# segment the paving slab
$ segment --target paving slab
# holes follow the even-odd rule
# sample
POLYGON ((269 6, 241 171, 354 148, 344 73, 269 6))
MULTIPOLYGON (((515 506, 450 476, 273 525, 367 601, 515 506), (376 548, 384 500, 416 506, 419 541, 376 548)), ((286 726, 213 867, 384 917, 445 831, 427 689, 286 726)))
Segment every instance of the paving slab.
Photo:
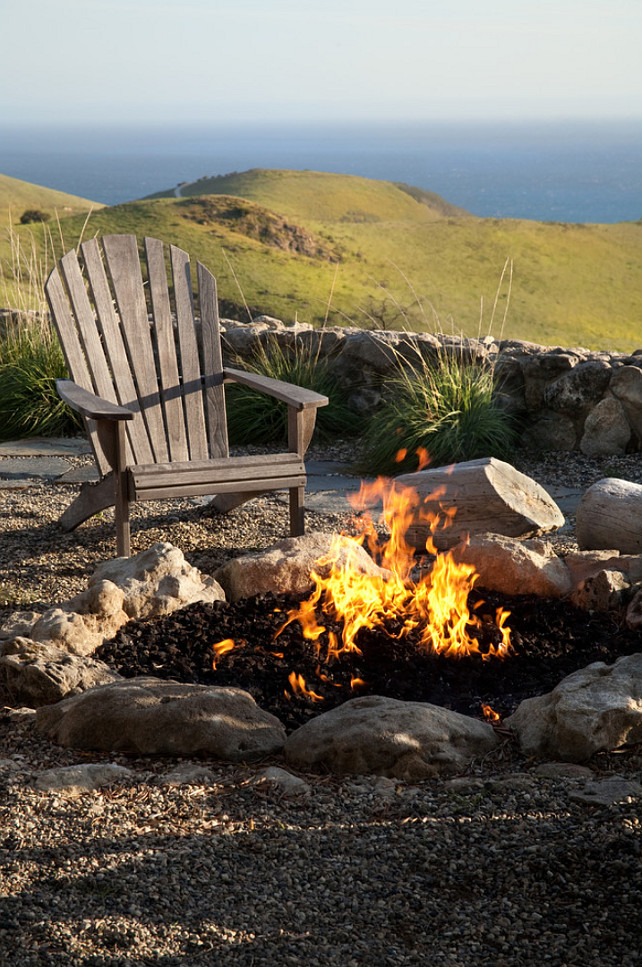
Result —
POLYGON ((8 458, 0 459, 0 477, 7 479, 39 478, 54 479, 71 470, 73 466, 67 461, 60 457, 33 456, 25 458, 8 458))
POLYGON ((91 448, 87 439, 82 437, 57 438, 33 437, 20 440, 0 443, 0 457, 74 456, 91 453, 91 448))
POLYGON ((67 472, 55 479, 54 483, 58 485, 66 485, 79 484, 87 482, 96 482, 101 478, 95 465, 86 465, 88 466, 73 467, 67 472))

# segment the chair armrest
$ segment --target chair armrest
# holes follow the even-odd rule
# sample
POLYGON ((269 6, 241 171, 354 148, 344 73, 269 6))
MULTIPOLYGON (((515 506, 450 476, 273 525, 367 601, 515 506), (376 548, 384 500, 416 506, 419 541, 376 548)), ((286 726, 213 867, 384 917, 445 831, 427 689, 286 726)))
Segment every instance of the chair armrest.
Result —
POLYGON ((58 394, 71 408, 85 417, 96 420, 103 420, 116 421, 133 419, 134 413, 131 409, 110 402, 99 397, 70 380, 57 379, 56 384, 58 394))
POLYGON ((233 381, 251 388, 282 401, 299 410, 314 408, 327 405, 329 401, 327 397, 302 387, 282 381, 233 368, 225 367, 223 371, 224 379, 228 381, 233 381))

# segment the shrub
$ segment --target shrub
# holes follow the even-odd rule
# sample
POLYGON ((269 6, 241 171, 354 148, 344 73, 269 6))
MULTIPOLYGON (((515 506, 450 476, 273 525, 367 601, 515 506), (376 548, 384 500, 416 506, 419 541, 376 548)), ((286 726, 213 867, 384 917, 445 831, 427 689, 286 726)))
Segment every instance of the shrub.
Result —
MULTIPOLYGON (((297 340, 291 350, 282 348, 273 335, 257 347, 250 359, 236 358, 235 365, 239 368, 310 389, 329 397, 329 404, 318 409, 314 439, 326 441, 352 434, 359 429, 357 417, 347 404, 347 394, 339 387, 335 378, 329 373, 327 364, 307 347, 297 340)), ((225 387, 228 406, 228 429, 230 442, 238 444, 283 441, 287 440, 287 406, 282 402, 237 384, 229 384, 225 387)))
POLYGON ((67 372, 61 349, 55 335, 47 322, 40 317, 17 315, 9 321, 0 337, 0 439, 7 440, 36 435, 50 436, 71 434, 79 429, 79 421, 58 395, 55 384, 56 378, 67 378, 67 372))
POLYGON ((20 224, 28 224, 36 222, 44 222, 49 221, 50 215, 39 210, 33 209, 28 209, 20 216, 20 224))
POLYGON ((397 357, 395 375, 386 381, 385 403, 373 414, 366 435, 361 471, 371 474, 389 474, 416 470, 421 461, 417 451, 426 451, 429 462, 435 466, 489 456, 506 457, 516 438, 516 429, 512 417, 498 405, 494 397, 494 369, 465 361, 461 352, 441 352, 432 363, 419 356, 415 365, 397 357))

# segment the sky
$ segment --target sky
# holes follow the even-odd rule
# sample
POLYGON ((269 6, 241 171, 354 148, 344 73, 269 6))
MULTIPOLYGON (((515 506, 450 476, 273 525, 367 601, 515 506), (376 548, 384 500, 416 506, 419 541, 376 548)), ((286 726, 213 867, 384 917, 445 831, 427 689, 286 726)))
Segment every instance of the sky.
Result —
POLYGON ((424 120, 606 118, 642 118, 642 0, 172 0, 3 0, 0 11, 0 31, 4 39, 0 122, 41 123, 177 121, 424 120))

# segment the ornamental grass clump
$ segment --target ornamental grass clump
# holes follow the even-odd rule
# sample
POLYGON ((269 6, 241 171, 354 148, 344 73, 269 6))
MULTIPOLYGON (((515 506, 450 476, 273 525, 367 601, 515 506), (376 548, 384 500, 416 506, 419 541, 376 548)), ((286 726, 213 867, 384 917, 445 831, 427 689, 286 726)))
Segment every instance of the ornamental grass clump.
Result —
MULTIPOLYGON (((233 363, 238 368, 310 389, 328 397, 329 404, 318 409, 314 440, 329 441, 356 433, 360 427, 358 418, 348 405, 348 396, 329 371, 327 363, 315 352, 295 337, 291 348, 283 348, 274 335, 260 343, 249 358, 237 357, 233 363)), ((226 390, 229 442, 237 444, 283 441, 287 439, 287 408, 284 403, 240 385, 228 384, 226 390)))
POLYGON ((69 435, 79 431, 79 422, 73 413, 59 397, 56 388, 56 378, 67 378, 67 370, 58 340, 47 320, 38 314, 31 315, 17 314, 5 321, 0 337, 0 439, 8 440, 36 435, 49 436, 69 435))
POLYGON ((513 419, 498 403, 495 396, 494 367, 468 361, 460 350, 442 350, 433 361, 419 356, 415 364, 396 356, 394 375, 386 380, 384 402, 372 417, 365 437, 362 470, 370 474, 390 474, 415 471, 424 460, 435 466, 484 457, 506 457, 515 443, 517 430, 513 419))

